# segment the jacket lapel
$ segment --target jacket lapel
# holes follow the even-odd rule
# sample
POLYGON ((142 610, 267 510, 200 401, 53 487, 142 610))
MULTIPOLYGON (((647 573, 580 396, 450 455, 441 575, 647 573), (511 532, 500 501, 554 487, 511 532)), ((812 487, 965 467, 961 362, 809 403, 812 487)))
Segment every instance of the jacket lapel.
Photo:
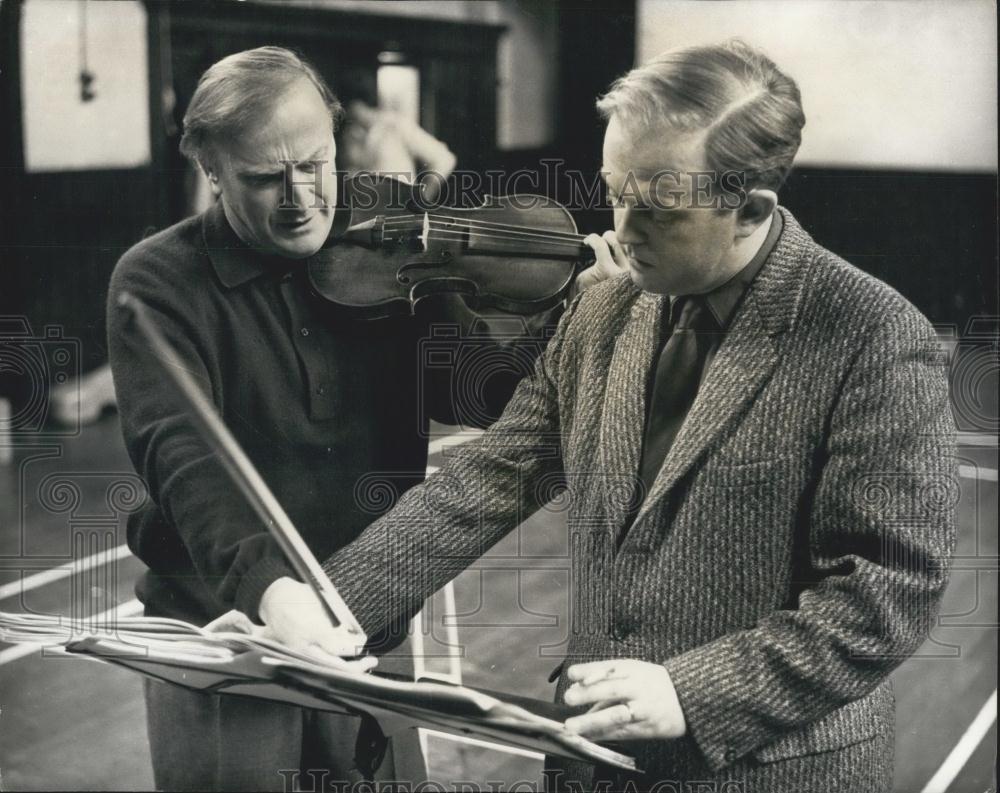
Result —
POLYGON ((609 364, 599 441, 603 473, 604 507, 609 524, 617 529, 626 520, 634 493, 645 423, 646 382, 657 346, 657 333, 666 298, 642 291, 632 304, 630 314, 617 337, 609 364))
MULTIPOLYGON (((693 404, 635 521, 637 525, 670 490, 719 436, 735 422, 770 376, 779 360, 776 337, 793 328, 797 318, 809 264, 808 252, 814 244, 788 211, 779 207, 784 222, 781 236, 749 290, 712 362, 693 404)), ((636 456, 636 465, 628 470, 637 472, 638 460, 636 456)))
POLYGON ((733 322, 714 358, 692 406, 636 519, 637 524, 690 468, 710 445, 740 415, 772 373, 779 359, 775 343, 763 326, 751 290, 733 322))

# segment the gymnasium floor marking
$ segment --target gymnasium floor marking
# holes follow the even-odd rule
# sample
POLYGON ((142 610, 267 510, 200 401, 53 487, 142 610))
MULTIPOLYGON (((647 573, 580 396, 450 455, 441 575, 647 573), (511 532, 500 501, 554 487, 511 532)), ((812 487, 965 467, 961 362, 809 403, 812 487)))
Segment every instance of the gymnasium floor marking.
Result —
POLYGON ((991 468, 982 468, 977 466, 959 465, 959 475, 966 478, 977 479, 981 481, 994 482, 998 482, 998 473, 997 469, 991 468))
POLYGON ((983 739, 997 718, 997 691, 995 688, 992 694, 938 770, 923 788, 921 793, 945 793, 983 739))
POLYGON ((11 582, 0 586, 0 600, 9 598, 63 579, 69 577, 75 573, 82 573, 97 567, 115 562, 130 556, 130 551, 126 544, 122 544, 109 551, 104 551, 31 575, 18 581, 11 582))

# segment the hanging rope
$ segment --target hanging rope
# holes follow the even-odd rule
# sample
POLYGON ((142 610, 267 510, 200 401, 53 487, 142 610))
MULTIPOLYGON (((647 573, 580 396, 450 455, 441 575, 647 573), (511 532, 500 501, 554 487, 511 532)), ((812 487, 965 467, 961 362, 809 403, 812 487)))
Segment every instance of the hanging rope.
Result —
POLYGON ((78 6, 80 10, 79 25, 79 52, 80 70, 79 74, 80 90, 80 102, 89 102, 96 98, 96 92, 93 87, 96 76, 89 70, 88 49, 88 0, 82 0, 78 6))

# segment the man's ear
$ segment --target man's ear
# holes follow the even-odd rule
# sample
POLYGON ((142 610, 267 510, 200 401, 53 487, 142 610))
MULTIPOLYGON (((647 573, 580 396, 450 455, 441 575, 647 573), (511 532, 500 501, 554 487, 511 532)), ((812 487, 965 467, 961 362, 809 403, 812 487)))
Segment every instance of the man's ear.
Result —
POLYGON ((206 159, 198 159, 198 165, 208 180, 211 191, 216 199, 221 195, 221 189, 219 182, 218 174, 213 164, 206 159))
POLYGON ((220 197, 222 191, 219 183, 219 179, 217 174, 214 170, 206 168, 205 173, 208 179, 211 191, 216 199, 220 197))
POLYGON ((748 193, 746 203, 738 210, 737 225, 737 236, 745 237, 750 235, 773 214, 778 202, 777 194, 773 191, 768 189, 754 189, 748 193))

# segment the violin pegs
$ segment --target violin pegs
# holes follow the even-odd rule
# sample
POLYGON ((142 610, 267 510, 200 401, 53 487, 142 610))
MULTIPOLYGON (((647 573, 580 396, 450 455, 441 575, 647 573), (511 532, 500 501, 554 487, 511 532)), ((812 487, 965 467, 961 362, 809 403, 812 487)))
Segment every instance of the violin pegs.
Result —
POLYGON ((370 247, 377 247, 381 237, 383 217, 378 216, 377 217, 349 226, 344 232, 341 238, 345 240, 370 247))

